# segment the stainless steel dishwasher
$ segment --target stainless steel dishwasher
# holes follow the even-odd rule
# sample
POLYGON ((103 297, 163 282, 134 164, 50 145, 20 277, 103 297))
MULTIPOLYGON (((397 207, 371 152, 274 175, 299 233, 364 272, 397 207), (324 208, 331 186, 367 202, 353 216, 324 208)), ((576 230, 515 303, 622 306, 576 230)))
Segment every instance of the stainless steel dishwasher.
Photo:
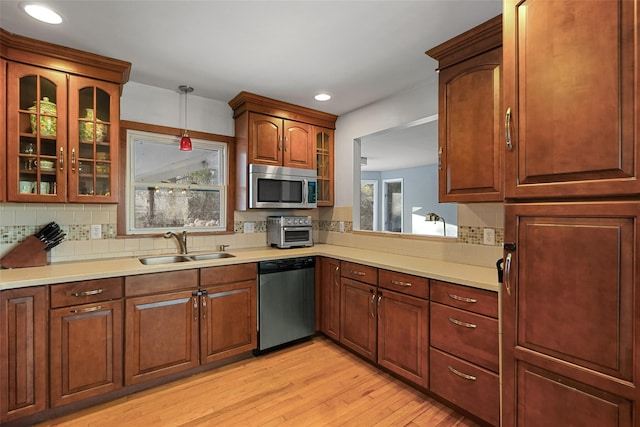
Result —
POLYGON ((259 276, 258 301, 258 348, 257 353, 313 335, 315 331, 315 257, 299 257, 293 258, 259 262, 258 268, 259 276))

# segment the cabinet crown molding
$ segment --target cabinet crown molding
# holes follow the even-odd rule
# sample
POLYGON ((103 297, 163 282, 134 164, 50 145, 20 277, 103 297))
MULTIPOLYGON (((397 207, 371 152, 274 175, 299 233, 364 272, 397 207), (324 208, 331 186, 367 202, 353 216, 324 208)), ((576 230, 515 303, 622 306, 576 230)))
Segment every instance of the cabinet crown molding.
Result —
POLYGON ((335 129, 335 123, 338 116, 320 111, 284 102, 258 95, 243 91, 227 103, 234 111, 234 118, 236 118, 246 111, 251 111, 306 123, 331 129, 335 129))
POLYGON ((438 70, 454 65, 467 59, 502 45, 502 15, 499 15, 425 52, 429 56, 439 61, 438 70))
POLYGON ((0 28, 0 57, 13 61, 26 63, 78 75, 90 77, 118 84, 122 87, 129 79, 131 63, 83 51, 17 35, 0 28))

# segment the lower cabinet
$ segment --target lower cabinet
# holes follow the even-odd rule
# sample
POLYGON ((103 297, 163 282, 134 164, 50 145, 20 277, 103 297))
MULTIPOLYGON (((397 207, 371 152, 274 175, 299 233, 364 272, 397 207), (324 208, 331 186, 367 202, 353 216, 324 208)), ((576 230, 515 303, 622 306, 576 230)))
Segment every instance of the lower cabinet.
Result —
POLYGON ((0 425, 44 410, 47 403, 47 315, 47 299, 46 286, 34 287, 0 291, 0 425))
POLYGON ((323 257, 319 257, 317 265, 320 271, 318 277, 319 277, 320 305, 320 322, 320 331, 337 342, 340 338, 340 261, 335 259, 323 257))
POLYGON ((50 353, 50 407, 57 407, 118 389, 123 386, 123 323, 122 278, 113 278, 78 282, 50 286, 50 353))
POLYGON ((203 268, 200 274, 201 299, 200 322, 200 363, 205 364, 221 360, 253 350, 257 347, 257 265, 253 263, 237 265, 203 268))
POLYGON ((378 295, 379 303, 377 307, 378 323, 378 364, 403 377, 425 388, 428 386, 428 377, 429 307, 429 301, 392 291, 379 289, 378 295))
POLYGON ((345 262, 341 265, 342 276, 340 343, 394 373, 424 388, 428 386, 429 309, 428 300, 428 279, 345 262), (364 278, 367 282, 358 281, 352 278, 364 278))
POLYGON ((454 284, 431 280, 431 296, 430 387, 431 391, 493 425, 499 425, 500 412, 499 363, 499 336, 497 314, 497 293, 454 284))
POLYGON ((125 368, 125 385, 133 384, 188 370, 204 364, 215 362, 253 350, 257 345, 257 308, 256 295, 257 265, 253 263, 244 264, 125 277, 125 295, 141 295, 126 299, 125 368))
POLYGON ((363 283, 343 277, 341 281, 341 309, 340 342, 355 352, 374 362, 377 360, 377 324, 375 302, 377 290, 377 286, 363 283))
POLYGON ((125 277, 125 385, 134 384, 187 370, 198 366, 198 352, 199 298, 195 295, 198 287, 198 269, 193 269, 125 277))
POLYGON ((125 384, 129 385, 198 367, 198 297, 193 295, 192 290, 182 291, 126 299, 125 370, 125 384))

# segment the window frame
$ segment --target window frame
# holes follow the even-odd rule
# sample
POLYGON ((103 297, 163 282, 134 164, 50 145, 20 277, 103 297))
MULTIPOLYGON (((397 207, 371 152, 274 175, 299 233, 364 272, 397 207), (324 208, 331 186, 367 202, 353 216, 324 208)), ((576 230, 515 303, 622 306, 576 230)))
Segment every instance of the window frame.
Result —
MULTIPOLYGON (((128 121, 120 121, 120 144, 119 171, 119 199, 117 211, 117 236, 123 238, 132 238, 161 236, 165 233, 151 231, 147 233, 141 232, 129 233, 127 229, 127 204, 129 203, 128 178, 130 172, 127 168, 127 159, 129 150, 127 134, 128 130, 156 134, 176 138, 176 150, 179 150, 178 143, 183 131, 182 129, 128 121)), ((226 187, 226 206, 224 230, 214 230, 208 231, 199 228, 192 230, 187 227, 183 227, 194 235, 221 235, 234 233, 234 213, 236 164, 235 157, 235 137, 194 131, 190 131, 190 137, 195 140, 208 141, 226 144, 226 166, 225 164, 227 182, 226 187)))

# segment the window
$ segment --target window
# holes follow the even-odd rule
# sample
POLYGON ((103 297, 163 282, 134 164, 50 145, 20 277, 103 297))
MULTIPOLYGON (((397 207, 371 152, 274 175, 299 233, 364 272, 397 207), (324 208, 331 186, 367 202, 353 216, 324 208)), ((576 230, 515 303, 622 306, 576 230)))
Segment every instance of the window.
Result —
POLYGON ((229 174, 228 143, 223 141, 214 141, 196 138, 192 132, 193 151, 180 151, 178 147, 180 137, 128 128, 126 132, 126 146, 125 191, 124 199, 126 207, 124 214, 126 225, 125 234, 152 234, 179 229, 204 232, 228 232, 228 202, 229 174))

